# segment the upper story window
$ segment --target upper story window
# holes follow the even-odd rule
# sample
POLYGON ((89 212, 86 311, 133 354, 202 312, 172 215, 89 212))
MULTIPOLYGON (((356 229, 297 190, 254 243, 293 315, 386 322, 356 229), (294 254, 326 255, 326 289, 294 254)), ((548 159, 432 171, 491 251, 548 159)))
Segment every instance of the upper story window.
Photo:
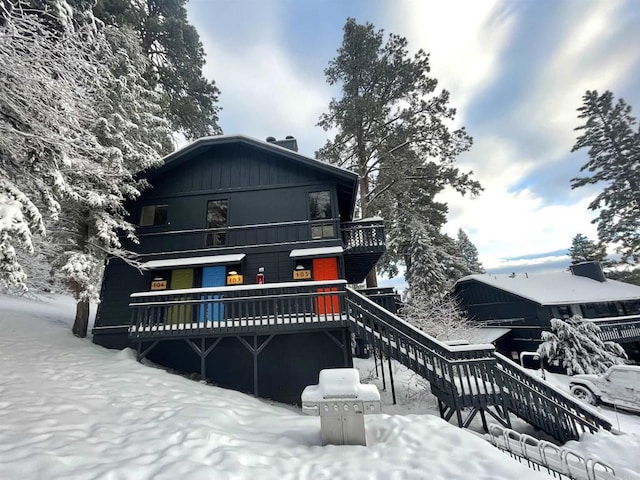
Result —
POLYGON ((145 226, 168 225, 168 205, 152 205, 150 206, 143 206, 141 211, 140 226, 145 226))
POLYGON ((335 238, 335 231, 333 223, 322 223, 316 221, 323 220, 330 220, 333 216, 332 210, 331 193, 330 191, 321 191, 317 192, 309 192, 309 217, 312 222, 311 229, 311 236, 313 239, 328 238, 335 238))
POLYGON ((322 191, 318 192, 313 192, 309 193, 309 198, 310 218, 311 220, 332 219, 331 193, 329 191, 322 191))
MULTIPOLYGON (((226 228, 228 224, 228 200, 224 199, 225 200, 212 200, 207 202, 207 228, 212 229, 219 229, 226 228)), ((206 234, 206 245, 211 246, 226 245, 226 231, 215 231, 206 234)))

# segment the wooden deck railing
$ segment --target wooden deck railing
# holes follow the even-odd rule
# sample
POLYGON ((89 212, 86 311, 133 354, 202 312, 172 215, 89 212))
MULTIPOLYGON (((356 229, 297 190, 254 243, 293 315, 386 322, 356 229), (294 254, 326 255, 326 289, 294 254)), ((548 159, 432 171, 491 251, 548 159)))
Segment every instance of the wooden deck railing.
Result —
POLYGON ((381 220, 371 220, 367 221, 345 222, 341 224, 342 237, 345 250, 345 254, 364 253, 383 253, 386 247, 384 229, 384 222, 381 220))
POLYGON ((307 220, 210 228, 178 230, 168 230, 156 226, 153 231, 140 231, 137 236, 151 239, 144 244, 151 245, 150 250, 142 253, 151 253, 159 250, 176 249, 183 250, 207 247, 223 247, 246 246, 284 242, 301 242, 321 239, 342 238, 346 253, 380 253, 385 251, 384 225, 382 220, 347 222, 340 222, 338 218, 323 220, 307 220))
POLYGON ((131 295, 132 316, 129 337, 137 342, 166 339, 281 332, 333 327, 346 327, 387 357, 394 359, 423 377, 431 384, 432 391, 458 418, 458 423, 462 426, 462 408, 490 412, 489 407, 495 407, 498 416, 510 411, 562 442, 579 438, 580 432, 611 428, 611 423, 597 412, 496 353, 493 345, 472 345, 450 346, 428 335, 354 290, 347 288, 345 281, 309 282, 203 288, 155 292, 139 292, 131 295))
POLYGON ((179 290, 133 293, 129 305, 132 312, 129 334, 130 339, 162 338, 251 333, 266 331, 272 332, 299 329, 326 328, 327 323, 345 324, 347 320, 345 313, 345 281, 324 282, 312 281, 306 282, 184 289, 179 290))
POLYGON ((248 246, 277 243, 296 243, 317 240, 339 239, 340 222, 338 218, 321 220, 306 220, 245 225, 210 228, 168 230, 164 227, 152 227, 152 231, 144 230, 137 232, 138 237, 149 239, 144 242, 148 251, 140 252, 146 254, 161 251, 184 251, 192 249, 248 246))
POLYGON ((354 333, 384 353, 422 376, 434 387, 447 397, 449 402, 454 402, 456 409, 502 404, 502 391, 499 384, 494 381, 492 374, 494 359, 494 345, 449 346, 430 336, 351 289, 347 289, 347 303, 354 333))
POLYGON ((640 319, 613 319, 609 320, 593 320, 601 329, 600 338, 605 341, 623 342, 621 343, 640 341, 640 319))

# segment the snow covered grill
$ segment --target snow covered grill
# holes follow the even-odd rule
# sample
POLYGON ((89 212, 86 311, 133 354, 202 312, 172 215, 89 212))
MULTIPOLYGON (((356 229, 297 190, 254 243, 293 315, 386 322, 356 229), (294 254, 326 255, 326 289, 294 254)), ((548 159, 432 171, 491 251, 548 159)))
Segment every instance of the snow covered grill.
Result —
POLYGON ((357 370, 352 368, 342 368, 340 369, 325 369, 320 372, 318 384, 307 386, 301 396, 303 413, 310 415, 319 415, 321 422, 321 437, 322 445, 332 444, 337 445, 366 445, 366 437, 364 423, 364 414, 380 413, 380 395, 375 385, 360 384, 359 374, 357 370))

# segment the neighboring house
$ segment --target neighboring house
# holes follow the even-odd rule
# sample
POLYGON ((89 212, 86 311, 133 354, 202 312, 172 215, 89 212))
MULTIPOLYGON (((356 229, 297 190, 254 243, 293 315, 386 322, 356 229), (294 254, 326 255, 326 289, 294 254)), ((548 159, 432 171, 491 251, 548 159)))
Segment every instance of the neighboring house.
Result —
POLYGON ((620 343, 633 358, 639 359, 640 343, 640 286, 606 279, 599 262, 586 262, 570 266, 571 272, 564 272, 533 275, 523 274, 499 275, 484 274, 470 275, 459 280, 453 290, 471 319, 486 322, 487 337, 495 343, 498 350, 517 360, 520 352, 536 350, 541 341, 540 332, 548 329, 552 318, 567 319, 576 314, 595 322, 603 329, 602 339, 620 343))
POLYGON ((106 266, 92 341, 111 348, 138 347, 138 359, 147 358, 157 363, 184 372, 197 372, 215 384, 283 401, 297 401, 304 386, 316 383, 321 368, 351 366, 351 337, 348 331, 344 296, 346 283, 361 283, 385 250, 383 220, 353 221, 358 180, 357 174, 298 154, 296 140, 290 136, 280 142, 270 137, 266 142, 238 135, 203 138, 165 157, 163 166, 144 175, 151 185, 138 200, 128 206, 131 222, 137 224, 138 244, 128 243, 127 248, 138 254, 141 270, 118 258, 110 258, 106 266))

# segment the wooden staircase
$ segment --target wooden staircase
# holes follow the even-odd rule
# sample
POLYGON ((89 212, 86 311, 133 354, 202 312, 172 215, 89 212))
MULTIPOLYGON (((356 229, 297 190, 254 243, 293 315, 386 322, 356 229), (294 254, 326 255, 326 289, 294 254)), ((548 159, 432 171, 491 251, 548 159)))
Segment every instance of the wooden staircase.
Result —
POLYGON ((354 290, 346 288, 346 303, 350 330, 384 355, 395 360, 423 377, 430 383, 432 393, 437 397, 441 416, 448 421, 455 414, 459 426, 467 427, 476 415, 480 414, 483 425, 487 428, 486 414, 510 428, 510 413, 514 414, 563 443, 570 440, 577 440, 582 432, 594 432, 600 429, 611 430, 611 423, 595 410, 583 404, 496 352, 493 345, 475 345, 449 346, 424 333, 354 290))

